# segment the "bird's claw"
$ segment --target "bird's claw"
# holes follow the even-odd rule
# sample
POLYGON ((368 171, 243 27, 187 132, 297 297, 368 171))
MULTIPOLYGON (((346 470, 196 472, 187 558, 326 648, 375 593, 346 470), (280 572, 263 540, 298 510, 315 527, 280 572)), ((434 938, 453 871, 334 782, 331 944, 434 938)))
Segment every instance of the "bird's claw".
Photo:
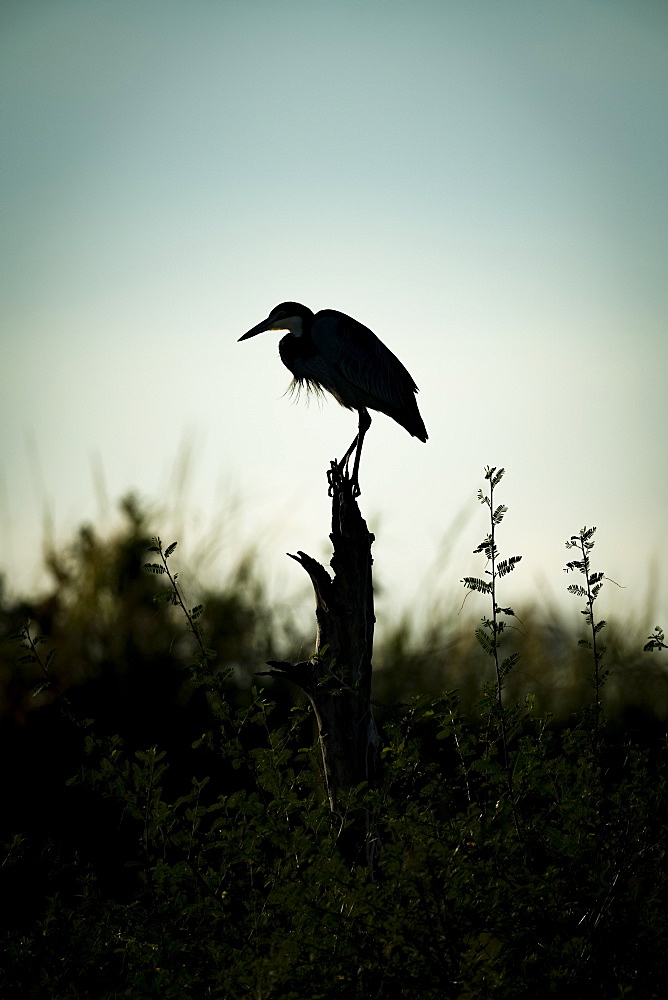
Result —
POLYGON ((340 485, 342 478, 342 466, 335 460, 331 460, 329 470, 327 471, 328 489, 328 496, 332 497, 335 487, 340 485))
POLYGON ((330 460, 330 467, 327 472, 328 488, 328 496, 333 496, 334 488, 341 488, 344 483, 350 483, 352 490, 352 495, 355 499, 361 495, 361 491, 357 479, 351 480, 348 474, 348 458, 339 463, 335 460, 330 460))

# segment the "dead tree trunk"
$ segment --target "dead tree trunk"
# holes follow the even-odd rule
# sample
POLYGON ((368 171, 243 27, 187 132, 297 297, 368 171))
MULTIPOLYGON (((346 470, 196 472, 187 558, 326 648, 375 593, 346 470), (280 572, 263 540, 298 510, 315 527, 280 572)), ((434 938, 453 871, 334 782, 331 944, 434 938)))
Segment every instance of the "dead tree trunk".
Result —
POLYGON ((317 629, 316 648, 311 660, 295 664, 269 661, 272 675, 287 678, 299 685, 309 698, 315 713, 323 762, 326 790, 332 812, 338 814, 342 793, 364 782, 372 785, 375 779, 378 738, 371 707, 371 686, 374 616, 371 545, 374 539, 360 513, 351 482, 333 463, 329 477, 332 500, 332 532, 333 556, 330 563, 334 577, 317 561, 302 551, 292 556, 309 574, 315 592, 317 629))

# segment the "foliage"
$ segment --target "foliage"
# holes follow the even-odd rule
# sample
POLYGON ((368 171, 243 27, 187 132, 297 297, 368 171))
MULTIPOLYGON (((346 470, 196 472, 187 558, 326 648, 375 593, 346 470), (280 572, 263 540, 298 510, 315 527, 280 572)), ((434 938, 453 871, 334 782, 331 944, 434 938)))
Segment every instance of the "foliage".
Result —
POLYGON ((585 608, 581 612, 590 630, 591 639, 579 639, 578 644, 592 651, 593 663, 593 672, 592 683, 595 694, 595 733, 597 733, 602 709, 601 690, 610 672, 602 669, 601 664, 606 647, 599 642, 598 634, 607 624, 606 620, 594 621, 594 604, 599 595, 604 583, 604 574, 600 571, 593 571, 591 567, 590 553, 595 544, 593 539, 596 529, 583 527, 580 532, 565 543, 567 549, 579 549, 581 558, 568 562, 564 572, 576 571, 584 575, 585 585, 573 584, 568 587, 568 592, 585 599, 585 608))
POLYGON ((623 996, 623 987, 639 996, 658 996, 666 975, 665 850, 667 797, 664 749, 652 754, 622 739, 609 742, 604 769, 594 760, 584 722, 558 732, 520 712, 514 717, 511 737, 516 803, 524 838, 518 841, 502 768, 485 754, 484 731, 461 718, 455 696, 417 700, 385 721, 384 776, 378 789, 354 791, 377 819, 382 844, 374 882, 365 868, 344 864, 325 803, 318 795, 311 750, 304 747, 303 715, 298 711, 288 723, 274 724, 275 707, 257 692, 251 705, 236 714, 231 738, 205 737, 216 744, 216 768, 176 794, 167 792, 169 763, 164 750, 131 750, 118 741, 88 738, 80 772, 62 795, 84 788, 89 802, 106 804, 108 821, 123 835, 103 859, 80 852, 76 838, 13 839, 6 848, 5 867, 17 888, 41 871, 45 889, 20 921, 14 916, 5 932, 2 967, 3 994, 67 997, 383 997, 528 997, 551 994, 623 996), (221 790, 227 769, 241 775, 241 788, 229 793, 221 790), (243 733, 255 729, 254 746, 244 745, 243 733))
POLYGON ((488 754, 479 765, 499 767, 490 752, 498 742, 501 752, 501 764, 505 777, 509 802, 518 839, 522 839, 515 803, 516 798, 513 787, 513 770, 509 753, 507 719, 502 696, 505 678, 519 660, 519 652, 514 652, 500 661, 499 652, 507 623, 504 618, 516 617, 511 607, 500 607, 497 601, 499 580, 513 571, 521 559, 519 555, 500 560, 496 539, 496 530, 507 512, 506 505, 494 505, 494 492, 506 470, 486 466, 485 477, 489 484, 489 494, 478 491, 478 500, 489 509, 490 531, 474 551, 474 554, 482 553, 486 556, 488 568, 484 571, 490 578, 489 582, 467 576, 461 581, 469 591, 476 591, 489 596, 491 600, 491 618, 482 618, 482 627, 475 630, 476 638, 486 654, 493 659, 496 679, 496 706, 489 709, 486 736, 488 754), (493 734, 498 731, 498 741, 493 734))
MULTIPOLYGON (((2 752, 13 764, 3 769, 0 995, 106 1000, 191 997, 311 1000, 385 997, 466 1000, 550 996, 661 997, 668 972, 667 864, 668 802, 666 727, 646 714, 636 729, 614 721, 598 687, 595 702, 558 719, 513 696, 518 662, 536 677, 538 658, 525 650, 532 617, 523 613, 522 658, 496 655, 508 637, 502 625, 515 614, 499 599, 499 583, 519 559, 499 560, 496 533, 505 510, 492 500, 501 473, 488 468, 490 533, 476 550, 487 558, 485 586, 466 586, 493 604, 479 629, 487 642, 447 647, 468 665, 477 647, 480 680, 467 693, 408 693, 381 680, 382 767, 377 787, 351 789, 346 818, 365 810, 381 842, 373 872, 341 851, 348 819, 334 825, 322 788, 310 710, 289 697, 283 686, 257 687, 251 677, 290 631, 266 609, 248 566, 234 573, 225 591, 189 601, 172 566, 176 549, 151 536, 135 508, 123 537, 107 544, 89 531, 65 564, 57 591, 43 602, 2 608, 6 634, 18 637, 5 645, 5 720, 0 732, 2 752), (148 549, 154 570, 142 571, 148 549)), ((386 679, 420 664, 420 650, 398 632, 384 653, 386 679)), ((657 626, 647 645, 660 662, 665 638, 657 626)), ((538 631, 544 654, 568 635, 538 631)), ((606 656, 611 669, 623 654, 609 641, 606 656)), ((585 596, 591 628, 594 580, 585 596)))
POLYGON ((653 633, 648 637, 648 641, 643 648, 646 652, 668 648, 668 645, 664 642, 665 636, 663 631, 659 625, 656 625, 653 633))

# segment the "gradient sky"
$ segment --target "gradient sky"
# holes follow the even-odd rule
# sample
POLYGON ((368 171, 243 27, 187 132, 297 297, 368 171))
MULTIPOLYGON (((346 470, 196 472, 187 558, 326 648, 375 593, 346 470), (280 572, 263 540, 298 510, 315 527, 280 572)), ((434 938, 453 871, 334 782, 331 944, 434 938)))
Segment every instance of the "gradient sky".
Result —
POLYGON ((668 4, 663 0, 503 0, 354 0, 42 0, 3 0, 0 16, 2 411, 0 423, 0 564, 14 593, 36 585, 45 513, 62 542, 85 520, 97 523, 128 489, 172 509, 156 527, 168 541, 178 526, 186 551, 222 525, 215 552, 257 540, 276 592, 308 584, 283 553, 300 549, 325 558, 330 516, 324 470, 353 440, 357 418, 334 403, 295 403, 283 395, 291 377, 278 359, 275 333, 239 345, 236 339, 285 298, 346 311, 374 330, 402 360, 420 387, 418 401, 431 438, 423 445, 382 414, 376 416, 364 446, 361 507, 377 537, 374 551, 381 612, 411 604, 418 592, 464 595, 458 580, 485 567, 472 552, 487 528, 476 498, 486 463, 507 468, 498 498, 510 508, 499 539, 502 553, 525 556, 506 589, 509 601, 541 597, 544 585, 577 616, 577 602, 566 594, 564 540, 585 524, 599 526, 595 564, 627 589, 604 590, 602 613, 647 609, 648 588, 656 601, 648 616, 666 625, 668 294, 668 4), (188 487, 178 493, 175 470, 190 445, 188 487))

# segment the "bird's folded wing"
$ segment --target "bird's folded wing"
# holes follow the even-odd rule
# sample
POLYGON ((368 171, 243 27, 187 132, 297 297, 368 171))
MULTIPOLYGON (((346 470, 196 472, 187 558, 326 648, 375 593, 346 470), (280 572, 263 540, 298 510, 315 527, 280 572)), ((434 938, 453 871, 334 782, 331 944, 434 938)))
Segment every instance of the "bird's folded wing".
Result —
POLYGON ((320 354, 329 367, 337 372, 349 385, 368 397, 360 404, 378 408, 378 401, 382 401, 391 406, 402 406, 417 390, 413 379, 398 359, 379 339, 372 331, 347 315, 331 310, 325 310, 316 315, 311 334, 320 354))

